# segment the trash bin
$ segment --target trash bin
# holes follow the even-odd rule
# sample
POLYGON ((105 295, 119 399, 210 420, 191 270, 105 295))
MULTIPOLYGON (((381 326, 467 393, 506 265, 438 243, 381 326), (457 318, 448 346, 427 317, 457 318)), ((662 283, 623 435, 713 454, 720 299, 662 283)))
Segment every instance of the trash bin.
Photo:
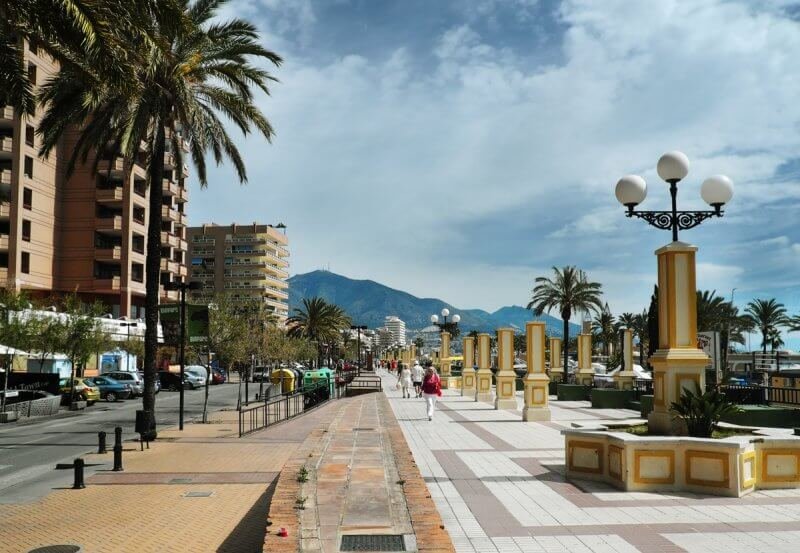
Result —
POLYGON ((309 370, 304 373, 304 385, 307 387, 314 384, 320 380, 327 380, 329 391, 332 397, 335 393, 335 381, 333 371, 326 367, 322 367, 316 370, 309 370))
POLYGON ((283 368, 281 369, 277 369, 271 372, 270 381, 283 393, 290 393, 294 391, 296 378, 294 370, 283 368))

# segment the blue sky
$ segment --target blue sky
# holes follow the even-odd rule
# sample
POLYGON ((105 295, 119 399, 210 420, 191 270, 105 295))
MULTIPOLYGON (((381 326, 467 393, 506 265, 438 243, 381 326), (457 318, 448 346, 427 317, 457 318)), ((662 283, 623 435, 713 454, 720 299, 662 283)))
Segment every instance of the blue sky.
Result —
MULTIPOLYGON (((612 312, 643 310, 655 280, 655 249, 670 240, 669 234, 625 217, 612 192, 618 177, 639 172, 648 180, 648 197, 642 209, 666 209, 669 190, 654 172, 661 153, 680 148, 692 161, 689 177, 680 186, 680 205, 685 209, 703 209, 698 186, 709 175, 723 173, 733 178, 737 190, 725 217, 682 234, 682 239, 698 245, 698 287, 715 290, 742 305, 754 297, 776 297, 800 314, 800 231, 796 222, 800 199, 800 102, 798 6, 787 1, 550 0, 232 0, 225 12, 250 19, 263 31, 263 43, 286 58, 270 95, 258 101, 278 131, 272 145, 253 137, 240 140, 251 182, 240 188, 228 166, 212 170, 209 189, 192 191, 190 222, 286 222, 292 250, 292 273, 325 267, 354 278, 370 278, 421 296, 438 297, 459 306, 489 309, 528 302, 534 277, 548 273, 552 265, 576 264, 603 285, 612 312)), ((789 345, 800 350, 800 340, 790 336, 789 345)))

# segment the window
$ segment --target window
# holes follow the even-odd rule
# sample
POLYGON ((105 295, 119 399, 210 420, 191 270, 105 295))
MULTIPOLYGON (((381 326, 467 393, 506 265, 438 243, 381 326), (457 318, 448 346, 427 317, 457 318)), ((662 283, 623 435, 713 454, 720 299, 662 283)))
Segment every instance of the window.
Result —
POLYGON ((28 79, 30 83, 30 84, 35 86, 37 83, 37 67, 33 63, 29 63, 28 68, 28 79))
POLYGON ((21 252, 21 272, 25 274, 30 274, 30 253, 26 252, 21 252))
POLYGON ((35 55, 38 53, 38 45, 35 40, 29 40, 28 46, 31 53, 35 55))
POLYGON ((24 156, 24 175, 28 178, 33 179, 33 158, 29 156, 24 156))
POLYGON ((31 242, 31 221, 27 220, 22 220, 22 240, 27 242, 31 242))
POLYGON ((35 128, 31 125, 26 125, 25 140, 27 145, 33 147, 35 144, 34 139, 35 141, 35 128))
POLYGON ((32 196, 33 190, 24 186, 23 191, 23 207, 28 210, 32 209, 32 196))
POLYGON ((144 280, 144 268, 142 264, 133 263, 131 267, 132 279, 136 282, 142 283, 144 280))

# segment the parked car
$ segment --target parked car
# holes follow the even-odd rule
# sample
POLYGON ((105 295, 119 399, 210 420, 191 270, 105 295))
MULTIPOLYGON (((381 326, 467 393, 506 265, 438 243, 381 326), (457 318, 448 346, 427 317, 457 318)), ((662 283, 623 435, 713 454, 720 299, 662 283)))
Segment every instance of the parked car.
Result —
POLYGON ((181 381, 180 374, 166 371, 158 371, 158 379, 160 383, 160 388, 171 391, 176 391, 180 390, 182 386, 181 381))
POLYGON ((226 378, 224 374, 220 371, 216 369, 212 369, 211 376, 212 379, 211 384, 214 385, 218 384, 222 384, 226 382, 226 378))
POLYGON ((187 389, 201 388, 206 385, 207 371, 205 367, 197 365, 189 365, 184 368, 185 377, 187 389))
POLYGON ((252 375, 252 382, 258 382, 262 381, 267 382, 270 380, 270 376, 271 372, 269 368, 265 367, 254 367, 252 375))
POLYGON ((131 397, 132 393, 130 384, 124 383, 107 376, 98 376, 84 379, 85 381, 95 386, 99 389, 100 396, 109 402, 114 402, 120 399, 127 399, 131 397))
MULTIPOLYGON (((92 405, 101 399, 99 389, 83 378, 74 378, 74 385, 75 395, 86 401, 88 405, 92 405)), ((70 378, 63 378, 59 380, 60 393, 67 396, 70 394, 70 378)))
POLYGON ((129 371, 113 371, 111 372, 103 373, 102 376, 106 376, 125 384, 130 385, 132 397, 141 396, 144 391, 144 380, 141 373, 129 371))

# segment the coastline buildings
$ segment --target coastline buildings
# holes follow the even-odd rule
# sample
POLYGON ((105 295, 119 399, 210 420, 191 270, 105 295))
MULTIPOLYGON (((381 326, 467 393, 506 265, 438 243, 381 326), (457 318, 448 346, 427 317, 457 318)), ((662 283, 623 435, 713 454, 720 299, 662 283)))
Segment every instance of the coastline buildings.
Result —
POLYGON ((189 271, 189 280, 201 283, 202 288, 198 296, 210 298, 215 293, 227 292, 235 300, 239 299, 243 301, 256 299, 264 304, 267 310, 273 312, 280 322, 284 322, 288 316, 288 240, 285 234, 272 225, 258 224, 220 226, 212 223, 188 228, 188 240, 190 264, 189 271))
MULTIPOLYGON (((76 292, 87 301, 102 300, 113 317, 144 318, 145 292, 145 251, 149 193, 146 183, 146 162, 144 148, 126 177, 121 160, 111 152, 101 152, 97 173, 91 171, 94 160, 90 158, 67 179, 65 166, 77 136, 69 135, 46 160, 37 156, 40 142, 36 132, 41 116, 39 112, 31 117, 17 115, 9 106, 0 106, 0 286, 29 291, 34 296, 44 297, 54 294, 76 292)), ((162 253, 161 284, 186 277, 186 203, 188 199, 185 180, 188 176, 188 166, 176 167, 174 152, 166 151, 164 160, 165 178, 161 184, 163 191, 161 246, 162 253)), ((24 43, 24 59, 31 84, 36 87, 58 72, 57 63, 34 44, 24 43)), ((162 286, 161 301, 176 301, 178 292, 164 291, 162 286)), ((177 137, 184 151, 187 146, 177 137)))
POLYGON ((391 335, 393 343, 402 346, 406 346, 406 323, 396 316, 387 316, 385 319, 384 325, 391 335))

